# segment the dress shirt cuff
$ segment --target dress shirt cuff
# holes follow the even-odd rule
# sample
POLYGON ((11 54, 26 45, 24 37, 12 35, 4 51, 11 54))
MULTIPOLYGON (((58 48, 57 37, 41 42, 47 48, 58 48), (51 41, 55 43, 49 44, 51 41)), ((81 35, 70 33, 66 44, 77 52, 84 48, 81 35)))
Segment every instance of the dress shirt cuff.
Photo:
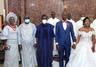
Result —
POLYGON ((21 42, 17 43, 20 45, 21 45, 21 42))
POLYGON ((56 45, 58 45, 58 42, 56 42, 56 45))
POLYGON ((73 44, 76 44, 76 42, 73 42, 73 44))
POLYGON ((34 43, 37 44, 36 40, 34 43))

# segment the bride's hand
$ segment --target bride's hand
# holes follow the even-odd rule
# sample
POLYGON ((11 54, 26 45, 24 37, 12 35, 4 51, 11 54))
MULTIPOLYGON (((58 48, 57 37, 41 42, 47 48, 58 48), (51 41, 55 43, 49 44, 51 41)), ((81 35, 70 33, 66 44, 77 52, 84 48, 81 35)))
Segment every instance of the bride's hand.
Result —
POLYGON ((72 47, 74 49, 76 49, 76 44, 73 44, 72 47))
POLYGON ((91 50, 92 48, 92 52, 95 52, 95 46, 92 46, 91 50))

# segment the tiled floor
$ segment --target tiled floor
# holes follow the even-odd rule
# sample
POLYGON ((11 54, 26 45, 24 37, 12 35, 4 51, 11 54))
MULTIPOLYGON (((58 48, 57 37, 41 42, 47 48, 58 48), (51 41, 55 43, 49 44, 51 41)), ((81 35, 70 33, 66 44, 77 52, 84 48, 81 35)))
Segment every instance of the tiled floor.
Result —
POLYGON ((0 66, 1 67, 3 67, 1 63, 0 66))
MULTIPOLYGON (((0 67, 3 67, 3 64, 0 64, 0 67)), ((21 63, 20 66, 21 67, 21 63)))

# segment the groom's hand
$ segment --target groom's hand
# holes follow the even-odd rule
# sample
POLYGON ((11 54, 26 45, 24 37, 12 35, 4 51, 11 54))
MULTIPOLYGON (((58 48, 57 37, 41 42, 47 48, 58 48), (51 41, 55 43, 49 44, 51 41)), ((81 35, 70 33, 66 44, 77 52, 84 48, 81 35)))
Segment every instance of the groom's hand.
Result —
POLYGON ((59 45, 60 44, 56 43, 56 49, 59 50, 59 45))
POLYGON ((56 45, 56 49, 59 50, 59 45, 56 45))
POLYGON ((72 47, 74 49, 76 49, 76 44, 73 44, 72 47))
POLYGON ((37 43, 36 42, 33 46, 35 47, 33 48, 38 48, 39 47, 37 43))
POLYGON ((95 46, 92 46, 91 50, 92 48, 92 52, 95 52, 95 46))

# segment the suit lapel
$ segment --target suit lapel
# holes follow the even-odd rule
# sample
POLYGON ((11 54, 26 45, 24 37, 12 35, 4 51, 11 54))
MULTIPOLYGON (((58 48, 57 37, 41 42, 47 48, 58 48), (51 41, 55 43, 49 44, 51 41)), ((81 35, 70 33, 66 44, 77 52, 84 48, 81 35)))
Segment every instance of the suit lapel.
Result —
POLYGON ((65 31, 63 27, 63 22, 61 22, 61 26, 64 31, 65 31))
POLYGON ((61 26, 63 30, 66 31, 68 29, 69 25, 68 21, 67 23, 67 27, 66 30, 64 30, 63 26, 63 22, 61 22, 61 26))
POLYGON ((67 20, 67 26, 66 30, 69 28, 69 24, 67 20))

